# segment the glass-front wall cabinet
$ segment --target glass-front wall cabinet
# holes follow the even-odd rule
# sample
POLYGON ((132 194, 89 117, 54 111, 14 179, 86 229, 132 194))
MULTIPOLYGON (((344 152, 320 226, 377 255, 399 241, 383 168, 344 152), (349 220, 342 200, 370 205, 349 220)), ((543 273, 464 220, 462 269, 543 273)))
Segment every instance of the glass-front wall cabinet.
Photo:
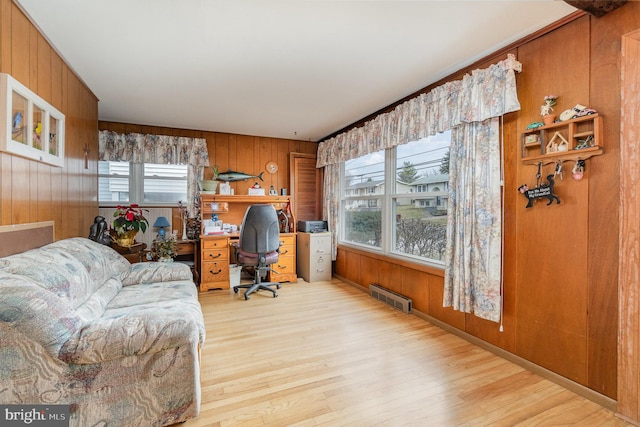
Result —
POLYGON ((5 131, 0 133, 0 150, 60 167, 64 167, 64 128, 65 116, 52 106, 8 74, 0 73, 0 119, 3 123, 5 131))

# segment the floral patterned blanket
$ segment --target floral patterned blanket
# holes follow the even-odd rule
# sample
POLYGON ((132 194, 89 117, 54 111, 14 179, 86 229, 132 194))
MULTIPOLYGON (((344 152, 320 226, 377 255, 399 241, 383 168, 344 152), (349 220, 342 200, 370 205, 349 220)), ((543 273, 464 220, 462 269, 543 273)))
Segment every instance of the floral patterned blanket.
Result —
POLYGON ((190 269, 181 263, 141 263, 132 265, 113 249, 84 238, 70 238, 39 248, 0 259, 0 404, 69 404, 72 426, 165 426, 198 416, 200 402, 199 351, 205 340, 204 320, 190 269))

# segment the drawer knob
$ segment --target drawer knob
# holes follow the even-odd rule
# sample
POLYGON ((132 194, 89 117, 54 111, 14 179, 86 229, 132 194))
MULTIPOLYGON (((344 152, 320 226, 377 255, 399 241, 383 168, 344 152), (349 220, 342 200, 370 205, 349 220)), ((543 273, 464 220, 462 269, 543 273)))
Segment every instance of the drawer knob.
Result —
POLYGON ((221 255, 221 253, 217 253, 219 254, 209 254, 209 257, 212 258, 219 258, 221 255))
POLYGON ((222 272, 222 270, 220 269, 216 272, 212 271, 214 270, 209 270, 210 273, 216 275, 222 272))
POLYGON ((290 251, 287 250, 283 250, 285 251, 281 252, 282 255, 286 254, 290 251))

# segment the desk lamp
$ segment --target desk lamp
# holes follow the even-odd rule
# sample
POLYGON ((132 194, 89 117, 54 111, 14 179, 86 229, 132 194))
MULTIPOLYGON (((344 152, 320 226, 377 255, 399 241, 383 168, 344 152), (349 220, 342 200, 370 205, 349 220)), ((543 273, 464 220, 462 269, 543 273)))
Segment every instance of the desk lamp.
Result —
POLYGON ((165 216, 159 216, 155 221, 153 225, 155 227, 159 227, 158 234, 158 235, 160 239, 164 239, 166 234, 164 227, 168 227, 171 225, 165 216))

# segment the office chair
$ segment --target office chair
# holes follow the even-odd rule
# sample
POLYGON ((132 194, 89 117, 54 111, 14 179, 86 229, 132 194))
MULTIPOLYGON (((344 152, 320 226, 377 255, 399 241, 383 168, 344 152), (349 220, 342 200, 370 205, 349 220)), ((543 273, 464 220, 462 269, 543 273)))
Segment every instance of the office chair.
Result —
POLYGON ((278 290, 281 284, 274 282, 262 282, 262 278, 266 276, 266 272, 273 271, 270 266, 278 260, 279 254, 278 250, 280 245, 278 216, 273 206, 269 204, 255 204, 248 207, 241 225, 239 241, 234 244, 236 251, 236 259, 238 264, 244 267, 252 267, 254 271, 254 282, 250 284, 245 284, 234 287, 234 292, 238 293, 238 288, 246 289, 244 296, 245 300, 249 299, 251 293, 262 289, 272 292, 274 298, 279 295, 271 286, 275 285, 278 290))

